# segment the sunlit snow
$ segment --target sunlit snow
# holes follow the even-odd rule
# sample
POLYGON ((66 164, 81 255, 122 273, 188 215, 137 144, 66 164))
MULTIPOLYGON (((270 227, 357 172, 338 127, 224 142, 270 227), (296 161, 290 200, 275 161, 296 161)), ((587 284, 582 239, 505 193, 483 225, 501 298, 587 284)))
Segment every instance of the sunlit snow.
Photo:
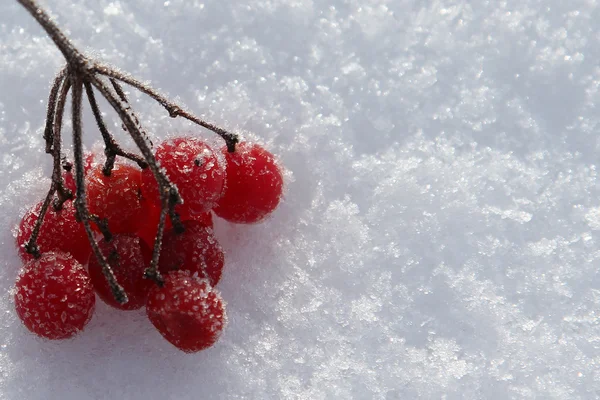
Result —
MULTIPOLYGON (((51 162, 43 147, 43 125, 50 82, 64 61, 41 29, 15 0, 0 1, 0 168, 0 399, 19 399, 590 399, 600 397, 600 189, 597 178, 600 83, 600 10, 598 1, 524 0, 488 1, 434 0, 223 1, 173 0, 46 0, 42 1, 80 49, 152 84, 200 115, 262 143, 285 164, 286 198, 270 219, 258 225, 240 226, 215 219, 216 234, 226 252, 226 265, 219 289, 227 302, 229 323, 216 347, 192 356, 178 351, 153 329, 142 310, 124 313, 98 302, 96 313, 84 332, 71 340, 51 343, 29 334, 16 317, 11 291, 20 266, 12 235, 21 215, 48 191, 51 162)), ((212 138, 211 133, 175 119, 145 96, 130 90, 130 99, 155 143, 168 135, 192 133, 212 138)), ((129 148, 133 147, 105 102, 100 102, 110 128, 129 148)), ((86 108, 84 142, 89 149, 101 138, 86 108)))

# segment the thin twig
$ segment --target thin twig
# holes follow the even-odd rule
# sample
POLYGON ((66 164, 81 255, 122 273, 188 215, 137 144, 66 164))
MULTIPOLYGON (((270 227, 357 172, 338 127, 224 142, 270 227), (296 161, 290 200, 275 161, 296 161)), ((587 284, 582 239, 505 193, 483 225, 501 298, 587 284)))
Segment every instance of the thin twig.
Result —
MULTIPOLYGON (((125 93, 123 89, 116 79, 110 78, 111 85, 112 85, 115 91, 120 98, 124 105, 126 110, 130 112, 138 129, 144 138, 150 145, 152 148, 153 144, 149 138, 146 132, 141 125, 139 119, 133 110, 125 93)), ((123 126, 124 130, 127 130, 125 126, 123 126)))
POLYGON ((94 254, 99 261, 104 275, 116 300, 121 304, 127 303, 128 299, 124 290, 118 283, 113 272, 104 256, 101 252, 95 239, 89 220, 89 212, 87 208, 84 175, 83 151, 82 138, 82 124, 81 120, 82 112, 82 98, 83 84, 80 78, 73 76, 72 101, 73 144, 74 149, 77 195, 75 201, 75 205, 79 218, 83 224, 94 254))
POLYGON ((94 214, 90 214, 89 217, 92 222, 96 225, 102 234, 104 238, 105 242, 109 242, 112 240, 113 236, 109 229, 108 222, 109 221, 105 218, 101 218, 98 216, 94 214))
POLYGON ((55 112, 56 108, 56 102, 58 93, 61 86, 66 75, 67 67, 65 66, 56 76, 51 89, 48 101, 46 123, 44 134, 44 138, 46 143, 46 147, 45 151, 49 154, 52 153, 52 144, 54 117, 55 112))
POLYGON ((59 196, 54 200, 54 206, 55 210, 61 209, 64 202, 73 198, 73 193, 64 186, 63 178, 61 168, 62 164, 61 159, 62 156, 61 151, 62 137, 61 139, 62 125, 66 101, 71 87, 71 80, 67 77, 63 81, 56 105, 53 127, 53 143, 52 145, 53 149, 52 154, 54 163, 53 164, 52 182, 59 196))
POLYGON ((62 118, 64 111, 65 100, 70 88, 70 84, 69 79, 64 80, 64 74, 60 73, 55 80, 50 97, 50 102, 54 104, 48 106, 45 137, 46 141, 46 152, 50 146, 50 153, 53 157, 54 163, 52 178, 52 183, 40 210, 30 238, 24 246, 26 252, 33 255, 36 259, 40 257, 41 253, 37 244, 37 240, 39 236, 40 230, 49 206, 54 198, 54 207, 57 211, 61 208, 63 203, 58 199, 53 197, 59 187, 61 192, 58 198, 71 194, 62 184, 62 175, 60 171, 61 136, 62 118), (48 129, 52 130, 48 135, 48 129), (57 93, 60 89, 60 95, 57 93))
POLYGON ((165 108, 171 117, 175 118, 179 116, 184 118, 216 133, 221 136, 226 143, 229 152, 235 152, 235 144, 240 141, 237 135, 200 118, 188 111, 183 109, 166 97, 157 92, 156 90, 131 76, 122 73, 102 64, 97 63, 93 71, 118 80, 134 87, 152 98, 165 108))
POLYGON ((54 184, 52 184, 50 190, 49 190, 40 210, 37 220, 29 240, 25 243, 24 247, 27 253, 33 255, 37 259, 41 257, 41 253, 37 244, 37 239, 40 233, 41 225, 50 204, 54 194, 55 190, 54 184))

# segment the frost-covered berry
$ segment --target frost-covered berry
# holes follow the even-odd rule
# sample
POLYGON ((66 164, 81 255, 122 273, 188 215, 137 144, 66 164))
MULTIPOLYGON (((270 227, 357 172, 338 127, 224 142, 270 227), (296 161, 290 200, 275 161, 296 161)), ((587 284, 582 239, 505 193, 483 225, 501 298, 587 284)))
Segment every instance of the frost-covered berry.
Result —
POLYGON ((95 296, 90 277, 82 266, 72 257, 64 253, 49 252, 42 255, 39 259, 31 261, 24 266, 16 280, 14 296, 16 311, 25 326, 32 332, 42 337, 50 339, 65 339, 71 337, 81 331, 90 320, 92 316, 95 304, 95 296))
POLYGON ((87 198, 90 213, 96 215, 102 219, 107 219, 109 228, 112 233, 135 233, 140 224, 142 213, 140 188, 141 184, 141 172, 139 168, 128 164, 116 163, 110 176, 105 176, 100 165, 93 166, 87 176, 87 198))
MULTIPOLYGON (((185 219, 210 211, 221 195, 225 178, 225 169, 221 162, 210 146, 200 139, 191 137, 179 137, 165 141, 158 146, 155 155, 156 159, 165 170, 167 176, 177 187, 184 203, 174 209, 185 219)), ((155 203, 155 205, 160 206, 160 200, 156 181, 151 171, 147 169, 142 172, 142 192, 144 197, 155 203)))
POLYGON ((94 287, 100 298, 112 307, 123 310, 135 310, 144 306, 149 289, 154 283, 150 280, 144 278, 144 271, 149 266, 151 258, 151 250, 139 237, 127 234, 118 234, 113 236, 109 243, 104 238, 98 242, 100 250, 105 257, 114 274, 117 281, 123 288, 128 297, 128 302, 124 304, 119 303, 115 298, 103 273, 102 268, 94 254, 91 255, 88 266, 88 270, 94 287))
POLYGON ((226 324, 225 303, 218 292, 213 289, 207 281, 194 276, 189 271, 173 271, 165 276, 163 287, 154 286, 150 291, 146 307, 148 318, 165 339, 181 350, 188 353, 196 352, 212 346, 219 338, 226 324))
MULTIPOLYGON (((72 201, 68 201, 63 204, 61 210, 56 210, 50 205, 42 223, 37 241, 38 247, 41 253, 53 251, 65 252, 70 254, 78 261, 82 264, 87 263, 91 249, 83 224, 79 223, 76 219, 75 214, 75 208, 72 201)), ((30 238, 38 218, 42 205, 42 201, 27 212, 21 221, 18 229, 16 241, 21 259, 25 262, 32 260, 33 256, 27 253, 24 246, 30 238)))
POLYGON ((215 237, 211 228, 205 226, 203 223, 189 220, 183 223, 185 231, 179 234, 172 230, 165 232, 161 254, 159 261, 159 269, 162 274, 177 270, 186 270, 198 275, 199 277, 208 279, 210 284, 214 286, 218 283, 221 277, 224 264, 224 254, 222 248, 215 237))
POLYGON ((272 154, 257 144, 243 142, 236 145, 236 150, 230 154, 225 147, 221 148, 227 163, 225 188, 222 195, 213 211, 220 217, 234 223, 255 223, 260 221, 275 210, 281 199, 283 187, 283 179, 281 171, 272 154))

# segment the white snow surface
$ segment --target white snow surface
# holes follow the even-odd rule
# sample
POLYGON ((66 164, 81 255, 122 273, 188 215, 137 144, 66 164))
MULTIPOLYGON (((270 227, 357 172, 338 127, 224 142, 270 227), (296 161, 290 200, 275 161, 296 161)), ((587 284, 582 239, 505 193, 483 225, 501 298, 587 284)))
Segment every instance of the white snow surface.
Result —
MULTIPOLYGON (((153 329, 142 310, 127 313, 114 310, 98 301, 96 313, 86 330, 72 340, 52 342, 32 336, 16 317, 11 289, 20 267, 12 231, 27 208, 40 200, 49 187, 50 157, 44 153, 42 136, 49 85, 64 60, 31 16, 15 1, 4 0, 0 7, 0 399, 590 399, 600 397, 600 190, 597 179, 600 79, 600 8, 595 0, 325 0, 252 0, 248 1, 190 0, 46 0, 42 1, 78 47, 152 84, 198 114, 264 144, 286 166, 286 198, 270 219, 258 225, 242 226, 216 220, 216 233, 227 253, 221 293, 228 302, 229 324, 217 346, 191 356, 178 351, 153 329)), ((145 96, 130 89, 131 100, 152 140, 187 132, 212 138, 205 130, 173 118, 145 96)), ((89 149, 101 138, 87 109, 85 143, 89 149)), ((104 101, 101 105, 112 131, 121 131, 116 117, 104 101)))

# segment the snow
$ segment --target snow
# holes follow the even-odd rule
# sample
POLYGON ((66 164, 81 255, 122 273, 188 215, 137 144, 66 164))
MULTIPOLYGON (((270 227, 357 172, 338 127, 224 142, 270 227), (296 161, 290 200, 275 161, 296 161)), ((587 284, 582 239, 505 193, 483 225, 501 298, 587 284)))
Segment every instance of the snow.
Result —
MULTIPOLYGON (((42 130, 49 84, 64 60, 32 19, 14 0, 0 3, 0 289, 0 399, 230 399, 401 399, 424 398, 469 399, 586 399, 600 396, 599 258, 600 190, 597 184, 598 122, 595 104, 600 97, 598 2, 587 0, 518 0, 490 1, 434 0, 224 1, 172 0, 168 1, 44 0, 43 4, 80 48, 161 89, 200 115, 266 145, 286 167, 286 199, 268 222, 247 227, 216 221, 216 233, 226 252, 226 267, 219 288, 228 305, 229 324, 217 346, 193 356, 179 352, 153 330, 142 311, 123 313, 100 303, 86 331, 70 341, 47 342, 28 333, 16 316, 11 290, 20 267, 12 230, 26 210, 47 192, 51 163, 43 148, 42 130)), ((173 118, 144 96, 131 91, 130 96, 150 136, 157 141, 175 132, 209 133, 173 118)), ((84 142, 89 149, 100 137, 88 112, 84 142)), ((117 133, 121 127, 105 102, 101 104, 110 128, 117 133)))

